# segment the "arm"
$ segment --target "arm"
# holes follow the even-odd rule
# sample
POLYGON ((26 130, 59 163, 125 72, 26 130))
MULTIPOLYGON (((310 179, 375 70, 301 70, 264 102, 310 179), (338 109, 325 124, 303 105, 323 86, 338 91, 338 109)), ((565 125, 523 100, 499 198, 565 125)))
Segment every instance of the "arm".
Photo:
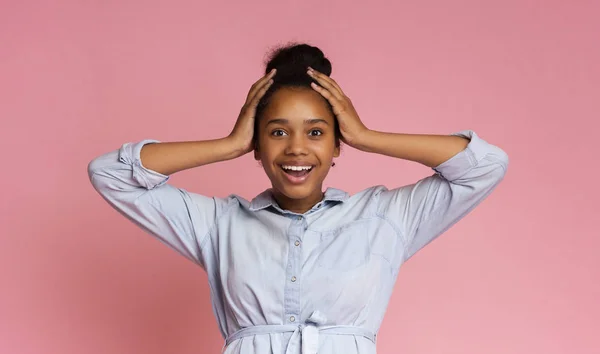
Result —
POLYGON ((418 162, 429 167, 434 167, 439 165, 467 147, 469 139, 460 136, 452 135, 428 135, 406 134, 378 132, 372 130, 369 130, 359 135, 361 137, 353 143, 357 149, 367 152, 375 153, 397 158, 418 162))
MULTIPOLYGON (((381 189, 378 201, 378 213, 392 224, 398 231, 405 247, 403 257, 404 262, 464 217, 488 196, 504 178, 508 165, 508 155, 500 148, 488 143, 471 130, 465 130, 451 135, 448 139, 438 139, 439 145, 435 147, 415 148, 413 152, 403 152, 401 148, 395 155, 412 157, 416 161, 431 165, 436 173, 420 180, 413 184, 399 187, 391 190, 381 189), (460 137, 468 140, 468 145, 457 153, 453 137, 460 137), (443 149, 444 141, 449 152, 444 156, 443 149), (435 163, 446 156, 451 156, 437 165, 435 163), (426 153, 435 157, 428 159, 426 153)), ((401 147, 405 142, 391 143, 397 147, 401 147)), ((380 149, 381 153, 390 152, 389 149, 380 149)), ((417 139, 415 146, 421 146, 417 139)))
POLYGON ((244 154, 240 147, 231 137, 221 139, 202 141, 178 142, 169 142, 157 144, 148 144, 143 146, 140 153, 141 163, 147 168, 163 175, 169 175, 184 170, 212 163, 234 159, 244 154))
POLYGON ((234 159, 253 150, 252 142, 256 107, 258 103, 273 82, 272 78, 277 70, 273 70, 253 84, 231 134, 225 138, 212 140, 184 142, 172 142, 143 146, 140 155, 141 161, 145 167, 160 174, 169 175, 184 170, 216 162, 234 159))
MULTIPOLYGON (((227 200, 202 196, 168 184, 169 176, 146 167, 139 154, 151 146, 152 150, 146 151, 146 159, 165 172, 184 168, 189 161, 196 163, 207 161, 217 161, 225 155, 226 151, 199 149, 203 146, 211 146, 211 142, 185 143, 160 143, 155 140, 144 140, 139 142, 123 144, 119 149, 104 154, 92 160, 88 166, 88 173, 92 186, 111 206, 134 223, 182 255, 205 268, 206 260, 202 252, 203 246, 208 239, 210 231, 218 218, 227 207, 227 200), (183 155, 181 159, 175 159, 175 163, 165 161, 176 148, 183 155)), ((235 149, 231 147, 233 156, 235 149)))
POLYGON ((207 260, 203 251, 213 227, 218 219, 226 210, 229 200, 202 196, 168 184, 169 175, 186 169, 235 158, 251 151, 254 122, 255 107, 270 85, 273 72, 258 80, 252 87, 231 134, 225 138, 205 141, 160 143, 156 140, 144 140, 139 142, 122 144, 121 148, 107 153, 92 160, 88 165, 88 176, 95 190, 114 208, 144 230, 151 234, 187 258, 206 268, 207 260))
POLYGON ((349 145, 361 150, 418 162, 433 168, 436 173, 413 184, 388 190, 384 187, 379 189, 376 193, 378 214, 392 224, 402 240, 404 247, 401 259, 406 260, 461 219, 486 198, 504 177, 508 164, 508 156, 503 150, 482 140, 472 131, 463 131, 448 136, 382 133, 370 130, 362 123, 351 101, 336 82, 328 76, 310 69, 308 73, 319 85, 313 82, 313 88, 330 102, 338 121, 343 140, 349 145))

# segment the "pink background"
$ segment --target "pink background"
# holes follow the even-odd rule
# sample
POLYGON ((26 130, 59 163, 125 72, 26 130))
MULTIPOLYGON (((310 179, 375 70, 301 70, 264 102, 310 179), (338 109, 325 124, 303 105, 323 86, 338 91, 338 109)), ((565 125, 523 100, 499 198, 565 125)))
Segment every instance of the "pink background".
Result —
MULTIPOLYGON (((294 39, 320 45, 333 62, 333 75, 353 101, 364 122, 373 129, 399 132, 444 134, 471 128, 486 140, 503 148, 511 158, 506 180, 482 205, 404 266, 380 332, 378 353, 457 353, 600 353, 600 275, 598 219, 598 120, 600 108, 600 7, 596 1, 432 1, 355 3, 348 1, 245 1, 232 2, 164 1, 12 1, 0 3, 0 92, 2 187, 0 222, 0 353, 218 353, 223 345, 211 310, 205 272, 146 234, 110 208, 89 185, 86 168, 89 160, 126 142, 150 138, 166 141, 218 138, 228 135, 251 84, 262 74, 262 58, 270 46, 294 39)), ((345 148, 326 183, 353 193, 376 183, 393 187, 413 182, 433 172, 424 166, 345 148)), ((222 196, 234 192, 250 198, 270 185, 263 171, 249 154, 240 159, 175 174, 171 182, 199 193, 222 196)))

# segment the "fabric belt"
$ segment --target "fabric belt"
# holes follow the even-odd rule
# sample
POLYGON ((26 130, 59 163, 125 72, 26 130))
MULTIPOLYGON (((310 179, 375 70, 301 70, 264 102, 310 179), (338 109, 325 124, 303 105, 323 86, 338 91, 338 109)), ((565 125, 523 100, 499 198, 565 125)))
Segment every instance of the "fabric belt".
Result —
POLYGON ((234 341, 243 337, 264 334, 293 332, 285 352, 287 354, 294 354, 298 353, 307 354, 317 354, 319 342, 319 334, 338 335, 353 335, 366 337, 374 343, 376 342, 376 335, 368 329, 355 326, 343 326, 339 325, 333 326, 323 326, 326 321, 325 315, 316 310, 303 324, 297 325, 261 325, 243 328, 235 332, 226 338, 225 347, 234 341))

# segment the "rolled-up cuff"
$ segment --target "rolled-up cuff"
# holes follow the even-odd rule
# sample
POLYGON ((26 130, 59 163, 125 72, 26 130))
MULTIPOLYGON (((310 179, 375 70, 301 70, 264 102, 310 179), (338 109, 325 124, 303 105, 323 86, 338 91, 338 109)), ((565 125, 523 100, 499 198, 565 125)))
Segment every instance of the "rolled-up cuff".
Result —
POLYGON ((471 139, 466 148, 444 162, 437 166, 432 168, 435 172, 439 174, 447 180, 452 181, 459 178, 477 165, 489 152, 493 150, 494 146, 481 139, 473 130, 464 130, 450 134, 450 135, 465 137, 463 138, 471 139))
POLYGON ((133 179, 143 187, 148 189, 152 189, 160 186, 164 184, 168 181, 169 177, 158 172, 148 169, 141 164, 140 153, 144 145, 152 143, 160 143, 160 141, 151 139, 146 139, 136 143, 125 143, 119 150, 119 161, 132 166, 133 179))

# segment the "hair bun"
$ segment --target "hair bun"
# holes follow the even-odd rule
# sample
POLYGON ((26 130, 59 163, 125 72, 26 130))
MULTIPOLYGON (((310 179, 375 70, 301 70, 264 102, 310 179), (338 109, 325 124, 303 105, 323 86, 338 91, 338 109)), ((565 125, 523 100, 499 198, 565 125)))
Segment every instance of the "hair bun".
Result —
POLYGON ((318 71, 329 76, 331 75, 332 69, 331 63, 325 56, 322 50, 317 47, 306 44, 297 44, 280 48, 272 52, 266 65, 265 74, 269 72, 274 68, 278 70, 273 80, 281 84, 296 84, 305 85, 309 84, 312 80, 306 72, 309 66, 318 71))

